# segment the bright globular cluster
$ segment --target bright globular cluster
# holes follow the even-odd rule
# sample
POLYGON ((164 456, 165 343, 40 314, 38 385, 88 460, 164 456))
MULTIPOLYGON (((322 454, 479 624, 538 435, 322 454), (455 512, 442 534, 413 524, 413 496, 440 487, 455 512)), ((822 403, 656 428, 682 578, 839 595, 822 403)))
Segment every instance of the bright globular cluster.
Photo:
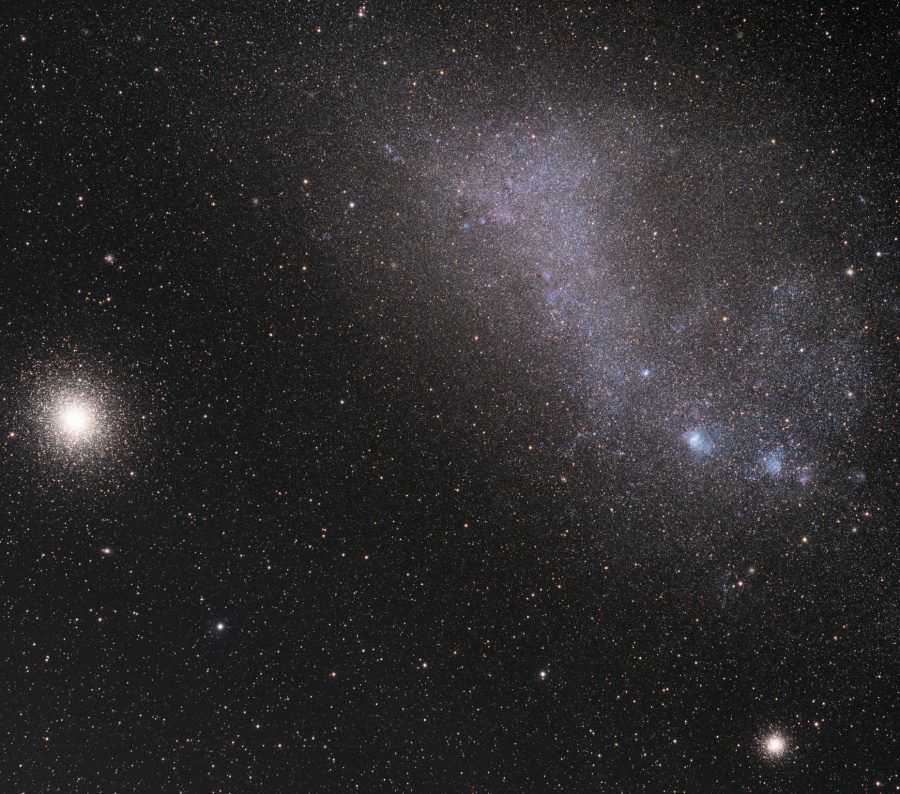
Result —
POLYGON ((765 737, 762 741, 762 749, 764 754, 769 760, 776 761, 781 759, 788 753, 788 747, 786 738, 781 733, 773 732, 765 737))
POLYGON ((72 403, 62 407, 59 412, 59 420, 62 431, 69 436, 74 437, 82 437, 91 431, 92 418, 89 409, 82 404, 72 403))
MULTIPOLYGON (((45 365, 29 370, 16 401, 11 423, 14 428, 9 436, 32 451, 33 459, 42 462, 42 470, 51 482, 76 490, 85 487, 99 494, 111 489, 119 489, 136 474, 127 465, 141 445, 139 426, 149 427, 149 416, 140 416, 127 402, 133 386, 81 353, 63 354, 57 352, 48 356, 45 365)), ((101 545, 111 539, 100 537, 101 545)))
POLYGON ((784 752, 785 747, 783 739, 779 736, 775 735, 766 740, 766 748, 768 752, 774 755, 779 755, 784 752))
POLYGON ((31 398, 33 404, 32 411, 41 426, 41 435, 61 453, 70 452, 83 461, 95 460, 106 455, 109 438, 109 423, 111 418, 103 404, 102 390, 77 378, 69 382, 59 379, 52 380, 49 384, 39 384, 36 392, 31 398))

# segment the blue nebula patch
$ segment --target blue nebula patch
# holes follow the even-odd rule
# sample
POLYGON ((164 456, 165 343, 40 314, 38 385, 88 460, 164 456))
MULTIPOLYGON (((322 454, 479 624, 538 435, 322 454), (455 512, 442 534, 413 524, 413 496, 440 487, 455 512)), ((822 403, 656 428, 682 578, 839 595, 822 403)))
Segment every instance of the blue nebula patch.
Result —
POLYGON ((781 449, 769 452, 762 457, 761 464, 762 470, 766 476, 772 477, 776 477, 780 475, 784 467, 784 453, 781 449))
POLYGON ((685 440, 692 451, 702 455, 706 455, 711 453, 713 449, 713 441, 709 434, 704 429, 696 429, 687 432, 684 436, 685 440))
POLYGON ((767 473, 772 476, 777 475, 781 472, 783 465, 779 456, 773 455, 766 458, 764 465, 767 473))

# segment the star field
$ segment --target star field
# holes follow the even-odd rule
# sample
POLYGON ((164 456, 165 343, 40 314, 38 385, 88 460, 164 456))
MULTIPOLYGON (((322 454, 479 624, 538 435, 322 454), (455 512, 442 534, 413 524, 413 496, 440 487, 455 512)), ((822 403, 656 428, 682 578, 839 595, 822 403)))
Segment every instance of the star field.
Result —
POLYGON ((299 2, 88 9, 66 3, 14 11, 4 28, 6 103, 0 111, 5 212, 0 363, 3 647, 1 777, 11 791, 412 792, 900 792, 897 457, 898 171, 896 72, 900 25, 891 5, 678 5, 648 1, 607 5, 299 2))

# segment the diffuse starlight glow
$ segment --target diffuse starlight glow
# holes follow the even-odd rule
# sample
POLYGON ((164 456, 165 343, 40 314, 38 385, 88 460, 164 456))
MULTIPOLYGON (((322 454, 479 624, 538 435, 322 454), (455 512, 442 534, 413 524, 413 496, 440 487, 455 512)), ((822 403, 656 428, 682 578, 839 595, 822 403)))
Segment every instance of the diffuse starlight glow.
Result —
POLYGON ((705 284, 673 301, 665 291, 697 277, 691 272, 680 273, 670 260, 678 258, 678 229, 647 219, 663 211, 649 206, 640 186, 643 177, 606 148, 592 126, 574 118, 553 119, 550 113, 502 125, 457 124, 455 132, 436 136, 424 153, 408 152, 401 165, 418 177, 419 190, 431 194, 431 219, 470 275, 471 299, 482 313, 501 318, 526 311, 534 315, 530 344, 565 358, 566 379, 584 409, 575 426, 567 413, 570 435, 603 440, 611 448, 628 448, 636 432, 653 439, 658 459, 685 469, 689 465, 771 489, 805 487, 810 481, 800 475, 815 463, 812 452, 835 446, 860 411, 849 386, 866 378, 854 320, 844 304, 831 309, 828 290, 786 275, 774 283, 767 270, 767 241, 743 253, 740 268, 755 275, 741 295, 726 281, 705 284), (819 338, 816 329, 830 322, 829 335, 819 338), (503 280, 524 286, 505 291, 503 280), (642 273, 654 283, 641 283, 642 273))

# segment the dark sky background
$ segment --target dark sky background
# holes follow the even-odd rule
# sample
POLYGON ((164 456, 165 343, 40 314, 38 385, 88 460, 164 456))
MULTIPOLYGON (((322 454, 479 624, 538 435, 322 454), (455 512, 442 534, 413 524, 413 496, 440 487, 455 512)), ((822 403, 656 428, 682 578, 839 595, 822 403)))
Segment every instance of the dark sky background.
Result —
POLYGON ((0 350, 0 571, 0 779, 5 792, 857 792, 900 789, 900 584, 897 499, 897 402, 900 16, 892 3, 640 3, 128 3, 92 10, 79 3, 20 4, 2 23, 0 350))

